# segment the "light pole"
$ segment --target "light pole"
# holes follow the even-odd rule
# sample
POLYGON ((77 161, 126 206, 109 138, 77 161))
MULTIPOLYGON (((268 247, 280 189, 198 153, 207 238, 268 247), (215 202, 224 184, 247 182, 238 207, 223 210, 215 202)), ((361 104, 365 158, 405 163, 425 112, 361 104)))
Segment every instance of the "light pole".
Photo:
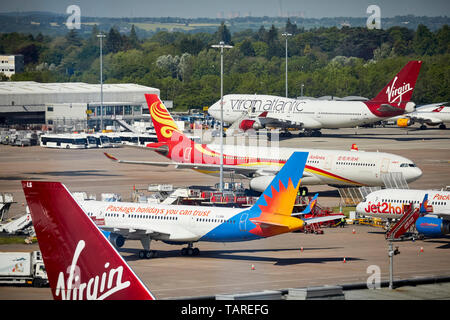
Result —
POLYGON ((293 35, 291 34, 286 32, 281 35, 284 36, 286 41, 286 54, 285 52, 286 57, 286 61, 285 65, 286 65, 285 71, 285 75, 286 79, 285 78, 285 83, 286 89, 285 87, 286 93, 286 99, 288 96, 288 37, 293 35))
POLYGON ((100 40, 100 97, 101 99, 100 104, 101 102, 100 109, 100 130, 103 130, 103 83, 102 64, 102 39, 106 37, 104 34, 100 33, 96 35, 100 40))
POLYGON ((213 48, 220 48, 221 60, 221 105, 221 115, 220 136, 220 182, 219 184, 220 192, 223 192, 223 49, 225 48, 229 49, 234 47, 230 45, 224 45, 226 44, 222 41, 217 45, 212 45, 213 48))

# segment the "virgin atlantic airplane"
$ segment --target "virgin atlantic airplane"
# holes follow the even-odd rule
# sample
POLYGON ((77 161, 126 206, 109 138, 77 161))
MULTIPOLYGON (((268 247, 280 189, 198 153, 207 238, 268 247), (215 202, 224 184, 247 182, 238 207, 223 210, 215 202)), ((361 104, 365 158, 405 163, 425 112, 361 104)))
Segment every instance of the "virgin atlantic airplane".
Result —
MULTIPOLYGON (((250 129, 260 129, 267 126, 283 128, 297 128, 311 131, 313 136, 319 136, 321 128, 343 128, 354 127, 377 122, 384 119, 413 112, 416 104, 410 102, 422 63, 422 61, 410 61, 373 99, 366 101, 349 101, 329 100, 293 99, 276 96, 253 94, 230 94, 223 97, 224 104, 223 111, 223 120, 242 131, 246 131, 250 129)), ((220 100, 208 109, 209 114, 217 120, 221 119, 220 100)))

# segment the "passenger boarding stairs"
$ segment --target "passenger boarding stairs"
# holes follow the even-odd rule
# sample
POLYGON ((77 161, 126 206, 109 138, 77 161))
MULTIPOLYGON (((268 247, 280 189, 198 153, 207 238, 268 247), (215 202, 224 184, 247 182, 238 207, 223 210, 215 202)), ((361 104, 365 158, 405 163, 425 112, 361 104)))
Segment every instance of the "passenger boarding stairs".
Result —
MULTIPOLYGON (((15 219, 10 222, 0 225, 0 232, 5 232, 11 234, 24 233, 28 234, 32 231, 26 229, 32 226, 32 221, 31 214, 28 212, 27 213, 15 219)), ((27 206, 27 211, 28 211, 28 207, 27 206)))
MULTIPOLYGON (((358 187, 352 188, 337 188, 341 198, 341 205, 346 206, 355 206, 365 198, 369 193, 382 189, 382 187, 358 187)), ((381 178, 384 184, 383 188, 390 189, 409 189, 409 185, 401 172, 392 172, 390 173, 382 173, 381 178)))

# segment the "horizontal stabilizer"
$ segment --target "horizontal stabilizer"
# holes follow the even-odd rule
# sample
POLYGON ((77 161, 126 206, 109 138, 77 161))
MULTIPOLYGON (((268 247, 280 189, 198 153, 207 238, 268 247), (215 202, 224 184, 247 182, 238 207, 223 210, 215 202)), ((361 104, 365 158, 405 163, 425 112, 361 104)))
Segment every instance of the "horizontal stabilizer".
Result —
POLYGON ((289 228, 289 226, 285 224, 277 223, 273 221, 267 220, 263 220, 257 219, 259 220, 253 219, 250 220, 253 222, 253 223, 261 225, 262 227, 267 226, 272 226, 289 228))

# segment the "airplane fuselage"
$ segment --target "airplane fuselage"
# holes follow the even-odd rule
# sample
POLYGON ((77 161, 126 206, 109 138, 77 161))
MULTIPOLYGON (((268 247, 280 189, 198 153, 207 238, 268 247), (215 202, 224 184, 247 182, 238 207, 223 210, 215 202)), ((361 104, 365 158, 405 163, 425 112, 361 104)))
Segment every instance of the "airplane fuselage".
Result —
MULTIPOLYGON (((251 117, 257 117, 262 113, 267 112, 265 119, 261 117, 261 122, 265 124, 270 124, 271 119, 276 119, 278 123, 286 122, 286 126, 292 126, 296 125, 308 129, 335 128, 353 127, 378 121, 390 117, 413 111, 413 104, 407 104, 407 110, 400 108, 397 109, 393 108, 388 112, 384 111, 380 111, 380 104, 375 103, 368 101, 350 101, 293 99, 267 95, 251 95, 231 94, 224 96, 224 101, 223 120, 228 123, 233 123, 242 118, 245 114, 251 117)), ((220 121, 220 100, 210 107, 208 113, 216 119, 220 121)))
MULTIPOLYGON (((236 166, 236 172, 243 167, 251 167, 255 169, 255 175, 251 176, 251 188, 257 191, 263 191, 273 178, 273 173, 264 172, 269 170, 278 171, 295 150, 309 153, 302 181, 302 186, 309 185, 354 186, 385 186, 381 175, 389 173, 400 172, 408 183, 416 180, 422 175, 422 171, 409 159, 397 155, 380 152, 348 151, 340 150, 281 148, 257 146, 224 145, 224 165, 236 166)), ((192 147, 185 146, 181 154, 177 154, 176 162, 192 162, 199 163, 220 164, 220 145, 211 144, 207 145, 192 144, 192 147)), ((194 169, 200 172, 212 175, 219 176, 219 170, 210 170, 194 169)), ((234 174, 228 171, 223 174, 230 177, 234 174)), ((173 154, 169 157, 174 160, 173 154)))
POLYGON ((370 193, 364 200, 364 201, 358 204, 356 210, 358 214, 386 219, 399 219, 404 213, 404 206, 412 203, 417 207, 420 205, 425 195, 428 194, 428 205, 432 207, 434 212, 441 214, 450 214, 450 192, 446 191, 428 190, 398 189, 384 189, 370 193))
MULTIPOLYGON (((244 209, 197 206, 178 206, 158 204, 90 201, 80 201, 80 205, 101 229, 111 231, 122 229, 121 234, 130 239, 140 239, 147 234, 154 240, 160 240, 169 243, 184 243, 201 241, 220 242, 230 242, 254 240, 266 236, 258 232, 257 226, 248 219, 252 217, 248 209, 244 209), (122 230, 128 230, 125 235, 122 230), (151 230, 157 230, 154 234, 151 230)), ((298 218, 291 218, 301 222, 298 218)))

